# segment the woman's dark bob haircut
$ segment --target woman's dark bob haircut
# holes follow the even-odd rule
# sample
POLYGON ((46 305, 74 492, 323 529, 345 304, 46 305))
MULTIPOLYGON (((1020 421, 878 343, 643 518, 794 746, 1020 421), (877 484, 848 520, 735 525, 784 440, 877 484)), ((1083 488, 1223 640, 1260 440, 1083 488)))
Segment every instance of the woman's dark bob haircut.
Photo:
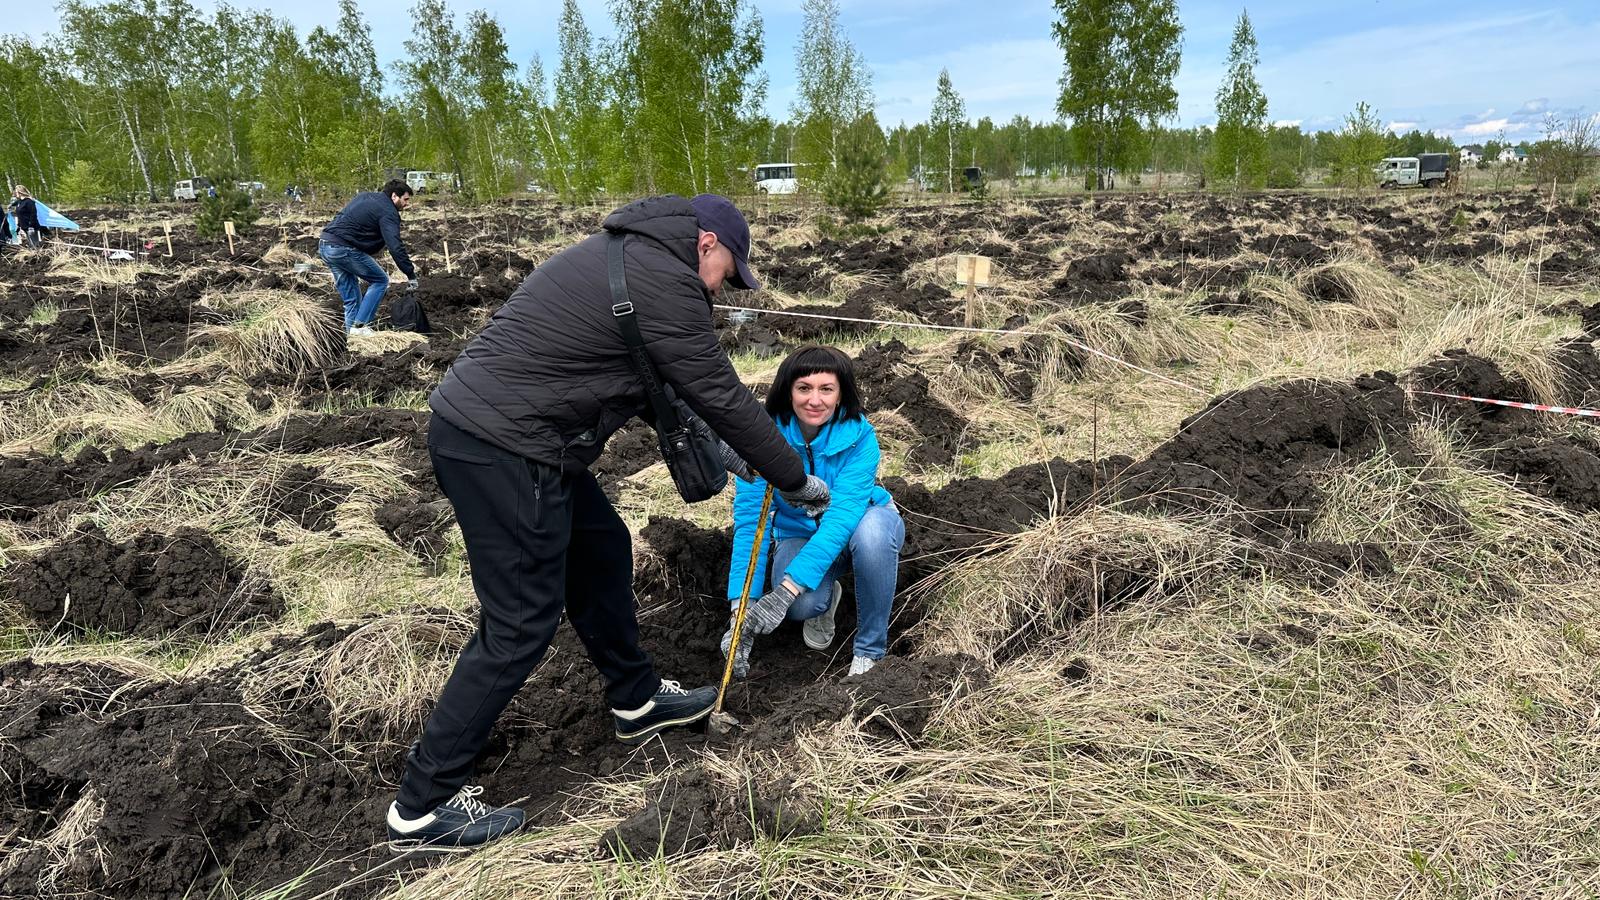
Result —
POLYGON ((840 400, 832 421, 847 421, 860 418, 863 412, 861 400, 854 374, 853 361, 840 350, 829 346, 808 345, 794 351, 780 365, 775 381, 766 398, 766 409, 780 424, 787 425, 793 420, 792 389, 795 382, 801 378, 823 373, 836 375, 840 390, 840 400))

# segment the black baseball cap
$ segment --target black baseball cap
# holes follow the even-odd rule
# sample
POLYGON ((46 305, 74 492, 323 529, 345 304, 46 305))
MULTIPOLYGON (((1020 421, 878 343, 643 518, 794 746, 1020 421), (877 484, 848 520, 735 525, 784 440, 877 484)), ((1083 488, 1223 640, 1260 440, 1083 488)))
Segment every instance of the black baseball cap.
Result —
POLYGON ((714 194, 700 194, 690 200, 701 230, 716 234, 720 243, 728 248, 734 259, 736 267, 736 277, 732 280, 735 287, 752 290, 759 288, 759 284, 750 271, 748 264, 750 241, 749 227, 744 217, 728 198, 714 194))

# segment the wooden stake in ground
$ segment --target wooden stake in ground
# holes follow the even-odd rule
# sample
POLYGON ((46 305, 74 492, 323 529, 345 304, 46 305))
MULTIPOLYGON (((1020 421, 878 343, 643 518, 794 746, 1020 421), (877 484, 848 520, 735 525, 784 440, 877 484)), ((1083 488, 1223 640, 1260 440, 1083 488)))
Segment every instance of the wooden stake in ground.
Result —
POLYGON ((232 221, 225 221, 224 224, 225 231, 228 241, 230 256, 234 255, 235 250, 234 246, 235 230, 235 223, 232 221))
POLYGON ((163 222, 164 234, 169 257, 174 255, 171 239, 171 222, 163 222))
POLYGON ((956 262, 956 281, 965 286, 965 327, 974 327, 975 319, 975 303, 978 287, 987 287, 989 283, 991 260, 985 256, 973 254, 958 254, 956 262))
POLYGON ((447 272, 453 272, 451 261, 450 250, 448 240, 444 240, 443 245, 445 263, 447 272))

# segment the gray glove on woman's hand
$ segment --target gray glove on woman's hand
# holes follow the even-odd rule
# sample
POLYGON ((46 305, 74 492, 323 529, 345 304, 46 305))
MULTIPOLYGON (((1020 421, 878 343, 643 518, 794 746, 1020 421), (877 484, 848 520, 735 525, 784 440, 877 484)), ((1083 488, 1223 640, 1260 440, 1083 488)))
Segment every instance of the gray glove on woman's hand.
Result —
POLYGON ((793 491, 781 491, 780 495, 785 501, 798 508, 807 515, 813 518, 820 517, 827 509, 831 496, 828 485, 815 475, 808 475, 804 485, 793 491))
POLYGON ((790 606, 799 595, 800 591, 797 585, 786 578, 760 598, 751 602, 747 609, 743 630, 750 633, 761 635, 770 634, 782 623, 790 606))

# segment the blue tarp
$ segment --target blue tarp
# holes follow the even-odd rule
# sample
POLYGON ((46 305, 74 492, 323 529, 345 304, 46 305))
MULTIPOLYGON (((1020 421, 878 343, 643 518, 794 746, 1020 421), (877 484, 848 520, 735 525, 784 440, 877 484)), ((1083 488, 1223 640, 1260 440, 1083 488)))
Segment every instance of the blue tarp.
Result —
POLYGON ((74 231, 79 230, 79 226, 73 221, 51 209, 42 202, 36 199, 35 201, 39 222, 42 227, 74 231))

